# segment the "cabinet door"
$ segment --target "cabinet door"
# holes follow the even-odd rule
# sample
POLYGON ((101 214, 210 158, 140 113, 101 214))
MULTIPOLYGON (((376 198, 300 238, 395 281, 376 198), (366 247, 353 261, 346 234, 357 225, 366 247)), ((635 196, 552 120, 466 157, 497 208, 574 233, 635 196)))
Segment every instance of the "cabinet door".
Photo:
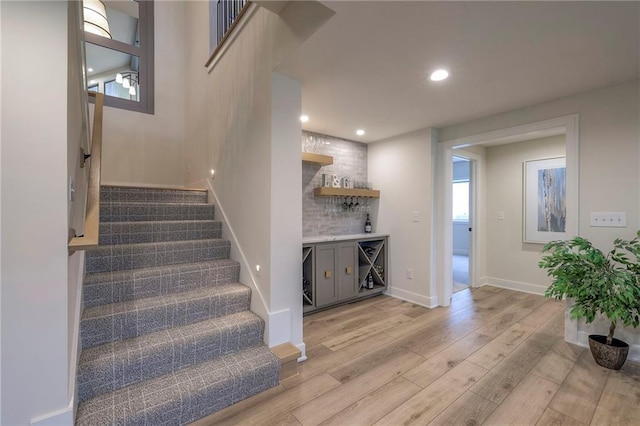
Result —
POLYGON ((337 271, 338 281, 338 295, 340 300, 351 298, 357 295, 357 286, 356 286, 358 270, 357 259, 357 247, 355 243, 351 242, 338 245, 337 271))
POLYGON ((315 249, 315 304, 317 308, 329 304, 334 303, 338 301, 338 296, 336 283, 335 262, 337 251, 337 245, 317 245, 315 249))

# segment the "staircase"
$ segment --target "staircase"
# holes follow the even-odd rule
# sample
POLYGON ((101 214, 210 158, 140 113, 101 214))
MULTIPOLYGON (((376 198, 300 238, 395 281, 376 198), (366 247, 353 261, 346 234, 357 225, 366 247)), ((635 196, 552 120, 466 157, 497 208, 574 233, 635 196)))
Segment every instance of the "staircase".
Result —
POLYGON ((112 187, 102 187, 101 192, 100 247, 86 252, 86 274, 83 290, 84 309, 80 326, 82 348, 78 368, 77 384, 79 404, 75 424, 115 424, 136 425, 185 424, 208 415, 278 384, 279 360, 263 342, 264 322, 250 311, 250 289, 238 282, 240 264, 229 259, 230 243, 221 238, 221 223, 213 220, 215 207, 207 203, 207 193, 203 191, 112 187))

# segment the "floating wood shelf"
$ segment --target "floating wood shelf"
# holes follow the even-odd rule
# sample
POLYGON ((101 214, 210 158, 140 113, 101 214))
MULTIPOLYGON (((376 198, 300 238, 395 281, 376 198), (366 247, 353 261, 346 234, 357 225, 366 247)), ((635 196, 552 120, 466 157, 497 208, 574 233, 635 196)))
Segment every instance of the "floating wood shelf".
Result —
POLYGON ((321 166, 325 166, 333 164, 333 157, 324 155, 306 152, 302 152, 302 161, 307 163, 316 165, 321 166))
POLYGON ((380 190, 353 189, 342 188, 324 187, 314 188, 314 196, 350 196, 372 198, 380 198, 380 190))

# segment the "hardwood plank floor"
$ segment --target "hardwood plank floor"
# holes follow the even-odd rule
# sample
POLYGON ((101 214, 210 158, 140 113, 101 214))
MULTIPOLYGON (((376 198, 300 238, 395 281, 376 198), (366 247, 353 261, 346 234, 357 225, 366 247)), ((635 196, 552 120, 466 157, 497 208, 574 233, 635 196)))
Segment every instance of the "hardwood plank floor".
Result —
POLYGON ((196 422, 197 426, 219 425, 397 425, 401 424, 440 425, 640 425, 640 364, 627 362, 622 370, 615 372, 604 369, 594 362, 588 350, 564 342, 564 304, 551 299, 489 286, 455 293, 451 307, 428 309, 386 296, 380 296, 304 317, 304 333, 308 359, 299 365, 299 374, 282 382, 279 386, 196 422))

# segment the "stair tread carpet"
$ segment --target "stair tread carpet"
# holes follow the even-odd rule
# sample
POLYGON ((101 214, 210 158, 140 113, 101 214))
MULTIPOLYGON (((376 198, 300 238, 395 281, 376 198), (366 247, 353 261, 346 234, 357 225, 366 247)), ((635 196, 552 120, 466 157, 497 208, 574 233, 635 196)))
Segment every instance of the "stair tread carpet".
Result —
POLYGON ((100 246, 85 253, 85 279, 83 285, 83 310, 80 322, 80 351, 77 375, 78 404, 75 421, 79 425, 99 425, 112 424, 135 425, 187 424, 277 385, 280 372, 280 361, 263 342, 265 325, 262 319, 250 311, 252 290, 239 282, 240 264, 230 259, 231 243, 222 237, 222 223, 214 219, 215 207, 207 203, 208 191, 176 190, 153 188, 102 186, 101 190, 100 227, 100 246))
POLYGON ((163 202, 186 203, 207 203, 208 191, 204 190, 188 189, 174 189, 150 188, 103 186, 101 189, 101 198, 102 202, 120 201, 121 202, 145 202, 156 203, 163 202))
POLYGON ((187 240, 210 239, 217 239, 221 237, 221 229, 222 225, 220 221, 210 220, 177 220, 173 221, 137 221, 115 222, 104 222, 100 224, 99 233, 99 245, 123 244, 146 243, 154 242, 187 240))
POLYGON ((209 220, 213 219, 214 213, 214 206, 209 204, 201 203, 191 203, 187 204, 181 203, 118 202, 101 203, 100 210, 100 222, 120 222, 143 221, 173 221, 196 220, 209 220))
POLYGON ((199 321, 231 314, 249 309, 250 303, 250 289, 242 284, 226 284, 218 286, 205 287, 189 291, 105 305, 98 305, 84 309, 80 325, 83 348, 122 339, 134 337, 169 328, 193 323, 199 321))
POLYGON ((225 356, 117 390, 98 396, 80 404, 77 411, 76 424, 81 425, 104 424, 149 425, 172 424, 186 424, 233 404, 247 397, 247 393, 255 394, 277 385, 278 381, 279 361, 266 346, 262 345, 242 350, 232 355, 225 356))
POLYGON ((120 244, 100 246, 86 253, 86 273, 92 273, 145 268, 183 263, 200 262, 200 261, 220 259, 229 257, 230 247, 229 241, 224 239, 205 239, 201 240, 176 241, 132 244, 120 244))
POLYGON ((123 302, 137 298, 151 297, 195 289, 201 287, 229 283, 238 281, 240 266, 238 262, 230 259, 218 259, 209 261, 169 265, 157 267, 106 272, 94 273, 85 275, 83 298, 84 296, 85 308, 97 305, 123 302))
POLYGON ((168 373, 249 347, 261 344, 264 327, 263 320, 248 310, 234 314, 148 334, 138 337, 86 348, 81 354, 78 369, 78 394, 81 402, 100 394, 168 373))

